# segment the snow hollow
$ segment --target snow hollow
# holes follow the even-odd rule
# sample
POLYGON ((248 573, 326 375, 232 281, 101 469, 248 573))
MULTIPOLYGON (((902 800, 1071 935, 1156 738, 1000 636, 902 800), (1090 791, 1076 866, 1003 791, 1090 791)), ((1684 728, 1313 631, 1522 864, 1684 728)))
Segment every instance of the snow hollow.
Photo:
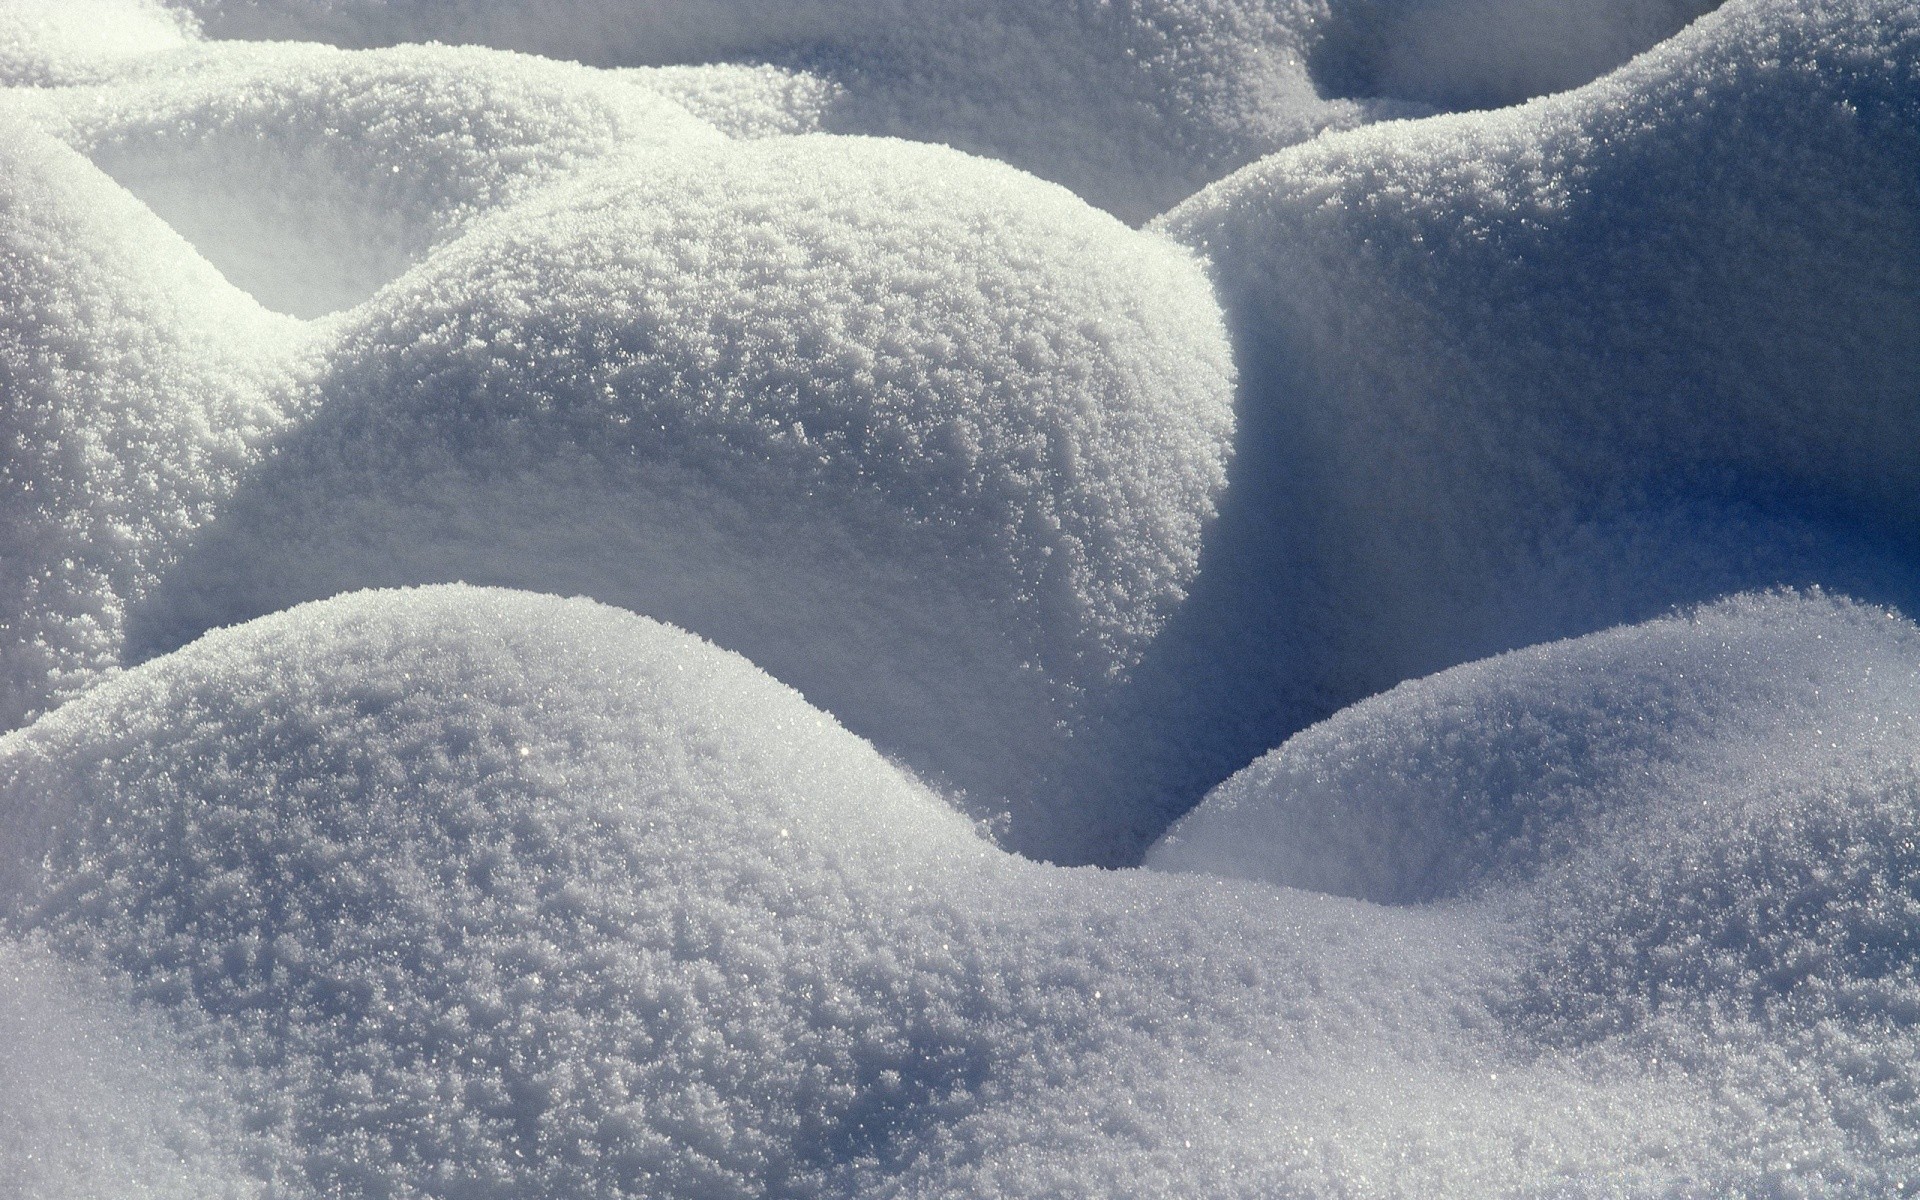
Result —
POLYGON ((1920 1193, 1920 255, 1920 10, 1902 0, 502 0, 0 0, 0 1197, 519 1200, 1100 1196, 1294 1198, 1882 1197, 1920 1193))

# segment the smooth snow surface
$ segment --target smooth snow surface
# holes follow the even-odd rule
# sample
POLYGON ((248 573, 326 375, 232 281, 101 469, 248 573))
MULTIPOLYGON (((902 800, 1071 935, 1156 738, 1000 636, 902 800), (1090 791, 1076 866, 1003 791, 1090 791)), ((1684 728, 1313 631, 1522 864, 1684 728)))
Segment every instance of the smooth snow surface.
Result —
POLYGON ((230 1103, 210 1073, 181 1048, 152 1016, 106 999, 74 978, 74 971, 44 947, 0 934, 0 1141, 0 1195, 13 1200, 249 1200, 266 1195, 266 1185, 286 1173, 245 1143, 230 1103))
POLYGON ((157 0, 11 0, 0 8, 0 85, 63 85, 94 82, 112 75, 116 69, 155 53, 182 48, 194 41, 195 23, 186 14, 157 0))
POLYGON ((1920 627, 1920 407, 1920 9, 1896 0, 1343 0, 171 0, 0 0, 0 1199, 495 1200, 1112 1196, 1268 1200, 1885 1197, 1920 1190, 1920 627))

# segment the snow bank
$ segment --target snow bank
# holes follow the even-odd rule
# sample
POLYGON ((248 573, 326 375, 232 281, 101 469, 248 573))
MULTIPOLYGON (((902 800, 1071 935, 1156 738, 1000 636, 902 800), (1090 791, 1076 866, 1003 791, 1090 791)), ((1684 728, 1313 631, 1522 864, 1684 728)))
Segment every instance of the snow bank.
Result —
POLYGON ((1744 0, 1721 9, 1619 72, 1578 91, 1495 113, 1438 118, 1327 137, 1250 166, 1182 205, 1158 227, 1211 254, 1246 378, 1235 476, 1208 552, 1219 642, 1265 645, 1271 658, 1217 684, 1227 716, 1262 704, 1309 719, 1400 680, 1520 644, 1591 630, 1745 587, 1822 582, 1875 599, 1911 600, 1911 497, 1920 446, 1920 219, 1911 165, 1920 159, 1920 16, 1892 0, 1810 4, 1744 0))
POLYGON ((588 595, 683 625, 743 653, 918 769, 972 793, 982 811, 1012 806, 1020 845, 1042 855, 1101 856, 1097 785, 1080 779, 1088 697, 1116 687, 1181 600, 1196 571, 1201 528, 1223 479, 1233 373, 1216 302, 1192 257, 1022 173, 938 147, 814 136, 731 144, 706 152, 631 156, 501 213, 423 264, 345 322, 311 418, 290 430, 144 611, 140 651, 167 648, 209 627, 359 586, 465 580, 588 595))
POLYGON ((1531 649, 1400 686, 1301 734, 1221 787, 1152 849, 1148 862, 1164 869, 1218 872, 1405 903, 1461 895, 1510 926, 1524 948, 1512 988, 1495 1006, 1510 1029, 1546 1048, 1596 1064, 1667 1063, 1752 1115, 1754 1145, 1773 1144, 1775 1187, 1886 1195, 1911 1185, 1920 1169, 1912 1097, 1920 1080, 1920 973, 1917 969, 1920 791, 1911 749, 1920 719, 1920 629, 1889 612, 1809 595, 1741 598, 1691 614, 1531 649))
POLYGON ((600 71, 474 48, 416 47, 350 53, 312 45, 213 46, 152 61, 117 84, 49 97, 49 125, 182 234, 231 281, 274 310, 309 319, 358 304, 471 221, 617 149, 721 142, 720 134, 659 93, 600 71))
POLYGON ((673 629, 590 602, 446 586, 342 597, 220 632, 117 678, 0 742, 0 921, 29 925, 64 955, 106 973, 216 1063, 251 1129, 290 1151, 312 1190, 585 1197, 786 1194, 1044 1196, 1078 1181, 1140 1195, 1536 1195, 1584 1183, 1600 1191, 1750 1184, 1763 1157, 1738 1142, 1748 1120, 1691 1084, 1627 1062, 1597 1078, 1503 1026, 1512 958, 1498 924, 1467 910, 1399 910, 1204 877, 1049 868, 996 851, 936 797, 747 662, 673 629))
POLYGON ((128 603, 149 585, 171 547, 227 495, 263 433, 288 418, 279 402, 303 355, 298 323, 265 311, 221 278, 190 246, 86 160, 14 115, 0 111, 0 331, 0 512, 0 727, 9 727, 117 665, 128 603))
POLYGON ((94 1200, 106 1196, 136 1200, 246 1200, 260 1195, 275 1171, 271 1147, 242 1139, 230 1105, 211 1076, 150 1019, 83 986, 75 973, 40 945, 0 934, 0 1094, 7 1098, 0 1110, 0 1194, 27 1200, 94 1200))

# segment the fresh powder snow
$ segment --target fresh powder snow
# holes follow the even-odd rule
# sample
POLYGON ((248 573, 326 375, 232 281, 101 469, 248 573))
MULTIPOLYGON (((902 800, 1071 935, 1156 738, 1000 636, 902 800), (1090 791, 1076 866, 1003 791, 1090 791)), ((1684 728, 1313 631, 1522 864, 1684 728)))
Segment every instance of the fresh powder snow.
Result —
POLYGON ((0 0, 0 1197, 531 1200, 701 1197, 1884 1197, 1920 1189, 1920 553, 1909 505, 1920 461, 1920 14, 1900 0, 795 0, 0 0))

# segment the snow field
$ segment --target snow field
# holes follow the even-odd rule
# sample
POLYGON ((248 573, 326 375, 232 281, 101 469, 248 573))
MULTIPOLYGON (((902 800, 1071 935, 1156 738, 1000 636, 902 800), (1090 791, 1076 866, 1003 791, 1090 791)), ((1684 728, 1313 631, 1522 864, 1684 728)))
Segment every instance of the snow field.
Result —
POLYGON ((1920 19, 1894 0, 1417 0, 699 4, 15 0, 0 17, 0 769, 0 1195, 529 1198, 673 1196, 1878 1197, 1920 1189, 1915 720, 1920 658, 1912 567, 1920 19))

